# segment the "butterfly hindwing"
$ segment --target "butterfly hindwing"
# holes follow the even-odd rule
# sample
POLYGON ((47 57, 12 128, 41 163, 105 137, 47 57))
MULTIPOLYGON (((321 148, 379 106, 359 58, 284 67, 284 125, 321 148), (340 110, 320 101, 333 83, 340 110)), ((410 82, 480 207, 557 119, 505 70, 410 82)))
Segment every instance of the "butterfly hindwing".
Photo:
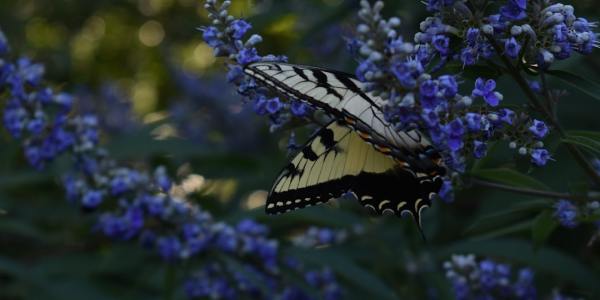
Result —
POLYGON ((266 211, 270 214, 277 214, 325 202, 340 197, 348 191, 354 193, 362 205, 373 210, 378 214, 392 214, 401 215, 408 212, 419 222, 421 209, 430 205, 430 195, 438 190, 442 182, 428 177, 420 178, 397 164, 394 159, 377 151, 363 140, 357 132, 338 122, 332 122, 315 134, 277 178, 267 200, 266 211))

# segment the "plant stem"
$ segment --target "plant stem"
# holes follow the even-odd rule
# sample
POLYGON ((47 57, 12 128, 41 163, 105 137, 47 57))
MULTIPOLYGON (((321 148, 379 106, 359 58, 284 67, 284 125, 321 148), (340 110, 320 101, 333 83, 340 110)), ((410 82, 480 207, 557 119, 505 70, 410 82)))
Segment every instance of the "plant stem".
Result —
POLYGON ((163 296, 164 300, 170 300, 174 299, 175 289, 176 271, 175 266, 174 266, 170 263, 165 266, 164 285, 163 296))
MULTIPOLYGON (((552 113, 537 97, 521 73, 502 52, 501 47, 496 42, 492 36, 486 35, 486 37, 498 55, 505 65, 510 74, 523 91, 534 107, 536 107, 546 118, 556 130, 562 140, 567 136, 564 130, 552 113)), ((586 158, 579 148, 574 145, 569 143, 564 144, 576 161, 596 184, 600 186, 600 175, 586 158)))
POLYGON ((526 195, 539 196, 547 198, 562 199, 566 199, 582 201, 596 200, 600 198, 592 198, 584 196, 570 194, 566 193, 562 193, 532 189, 528 188, 522 188, 489 181, 478 178, 470 178, 470 182, 477 185, 512 192, 526 195))

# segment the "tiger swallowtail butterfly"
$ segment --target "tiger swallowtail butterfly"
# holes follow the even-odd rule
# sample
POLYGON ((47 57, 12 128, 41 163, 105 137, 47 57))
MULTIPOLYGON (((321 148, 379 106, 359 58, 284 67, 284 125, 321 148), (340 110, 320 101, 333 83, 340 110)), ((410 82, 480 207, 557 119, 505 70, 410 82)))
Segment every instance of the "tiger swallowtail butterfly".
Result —
POLYGON ((440 190, 445 172, 440 155, 418 131, 397 131, 385 120, 382 108, 384 100, 362 90, 362 83, 351 75, 338 71, 281 63, 259 62, 248 65, 244 70, 246 74, 259 83, 286 97, 300 100, 330 115, 333 121, 318 131, 295 155, 289 164, 285 166, 275 181, 267 197, 266 210, 267 214, 277 214, 326 202, 340 197, 347 192, 353 193, 362 205, 380 214, 411 214, 421 231, 421 211, 430 206, 432 197, 440 190))

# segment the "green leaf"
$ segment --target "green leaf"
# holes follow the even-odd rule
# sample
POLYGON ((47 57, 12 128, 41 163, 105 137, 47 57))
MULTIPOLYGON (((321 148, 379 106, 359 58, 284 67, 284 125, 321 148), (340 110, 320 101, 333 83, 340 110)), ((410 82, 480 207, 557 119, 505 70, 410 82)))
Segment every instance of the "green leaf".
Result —
POLYGON ((532 211, 539 211, 540 209, 548 207, 548 201, 534 200, 522 202, 507 209, 482 216, 470 225, 464 232, 465 234, 469 234, 489 232, 497 229, 497 228, 511 225, 518 221, 528 218, 533 214, 532 211))
POLYGON ((598 283, 600 279, 597 274, 573 257, 552 248, 544 247, 535 252, 531 246, 530 242, 520 240, 508 239, 500 239, 496 240, 474 241, 459 242, 440 249, 435 253, 439 260, 445 260, 453 254, 472 253, 477 255, 504 258, 514 262, 533 267, 539 271, 551 274, 565 282, 569 282, 586 290, 598 293, 598 283))
POLYGON ((539 249, 547 240, 550 236, 553 231, 558 227, 557 221, 553 218, 551 210, 544 210, 539 214, 533 222, 531 229, 532 239, 534 245, 534 249, 539 249))
MULTIPOLYGON (((249 211, 240 211, 226 217, 225 220, 229 222, 234 223, 246 218, 253 218, 263 222, 267 222, 281 226, 288 226, 297 227, 299 223, 306 223, 317 226, 340 227, 350 227, 364 222, 365 218, 340 209, 331 208, 326 205, 315 206, 291 212, 286 215, 285 218, 275 218, 264 213, 264 207, 260 207, 249 211)), ((341 199, 337 201, 343 201, 341 199)))
POLYGON ((0 189, 6 189, 11 188, 20 187, 24 185, 32 185, 37 184, 51 180, 52 178, 51 174, 38 172, 34 171, 28 171, 24 172, 14 172, 8 176, 0 176, 0 189))
POLYGON ((314 250, 291 248, 288 250, 289 254, 299 259, 303 262, 319 266, 328 266, 338 275, 353 285, 366 291, 376 299, 398 299, 394 291, 375 275, 364 269, 346 255, 342 255, 339 250, 335 251, 327 249, 314 250))
POLYGON ((555 77, 588 95, 597 100, 600 100, 600 84, 596 83, 578 75, 562 70, 547 70, 546 73, 555 77))
POLYGON ((528 221, 524 221, 517 223, 511 223, 505 227, 501 227, 481 235, 474 236, 471 240, 487 240, 503 236, 528 230, 532 225, 533 221, 526 220, 528 221))
POLYGON ((566 137, 561 140, 562 142, 571 144, 579 146, 584 148, 595 153, 600 154, 600 133, 596 132, 588 131, 569 131, 566 137))
POLYGON ((534 178, 525 174, 516 171, 511 169, 505 168, 498 168, 496 169, 485 169, 473 170, 470 174, 475 177, 509 185, 516 187, 537 189, 540 190, 551 190, 550 188, 541 182, 534 178))

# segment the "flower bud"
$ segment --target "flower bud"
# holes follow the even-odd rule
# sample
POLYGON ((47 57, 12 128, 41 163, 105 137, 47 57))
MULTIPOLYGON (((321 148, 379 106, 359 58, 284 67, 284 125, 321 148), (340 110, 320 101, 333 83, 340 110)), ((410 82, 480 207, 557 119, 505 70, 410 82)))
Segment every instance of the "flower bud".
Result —
POLYGON ((357 32, 362 33, 360 34, 364 34, 368 33, 370 29, 368 25, 364 24, 359 24, 357 27, 357 32))
POLYGON ((518 152, 519 154, 525 156, 523 155, 527 155, 527 151, 528 152, 526 148, 524 147, 520 147, 522 148, 519 148, 518 152))
POLYGON ((516 36, 521 35, 523 31, 522 27, 517 25, 513 26, 512 25, 511 31, 511 35, 516 36))
POLYGON ((486 24, 481 27, 481 29, 484 33, 489 35, 493 35, 494 31, 494 29, 492 25, 486 24))

